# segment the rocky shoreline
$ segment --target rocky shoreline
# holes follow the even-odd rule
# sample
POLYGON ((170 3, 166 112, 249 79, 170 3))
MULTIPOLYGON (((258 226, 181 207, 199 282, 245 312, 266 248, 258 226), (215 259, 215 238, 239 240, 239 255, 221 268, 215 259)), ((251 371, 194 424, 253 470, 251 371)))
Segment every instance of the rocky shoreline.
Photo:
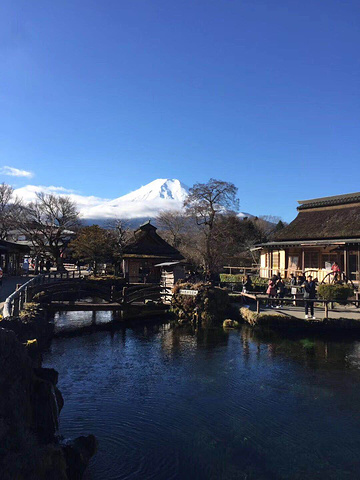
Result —
POLYGON ((41 324, 47 324, 45 317, 40 315, 37 321, 24 322, 19 319, 12 319, 0 322, 0 339, 0 470, 2 480, 76 480, 81 479, 89 461, 96 451, 96 438, 92 435, 79 437, 69 443, 63 444, 57 435, 59 416, 64 403, 61 393, 57 387, 58 375, 55 369, 41 368, 41 352, 51 337, 51 326, 41 331, 45 334, 36 337, 41 324))

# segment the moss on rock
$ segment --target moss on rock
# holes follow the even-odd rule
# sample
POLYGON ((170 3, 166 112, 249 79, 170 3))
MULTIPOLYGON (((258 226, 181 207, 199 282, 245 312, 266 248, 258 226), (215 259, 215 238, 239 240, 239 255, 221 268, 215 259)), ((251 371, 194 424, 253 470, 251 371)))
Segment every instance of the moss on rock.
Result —
POLYGON ((174 293, 172 301, 172 310, 175 315, 184 322, 197 321, 204 326, 208 326, 212 324, 221 322, 224 318, 229 310, 230 306, 230 301, 229 296, 226 290, 209 284, 205 284, 201 283, 197 284, 183 283, 185 284, 177 284, 174 289, 174 293), (179 290, 197 290, 197 295, 182 295, 179 290))

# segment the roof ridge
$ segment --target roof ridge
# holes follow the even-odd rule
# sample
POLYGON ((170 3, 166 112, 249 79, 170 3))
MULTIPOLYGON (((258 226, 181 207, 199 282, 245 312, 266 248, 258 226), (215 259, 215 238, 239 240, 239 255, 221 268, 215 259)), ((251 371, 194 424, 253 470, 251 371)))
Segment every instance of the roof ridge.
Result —
POLYGON ((352 193, 344 194, 332 196, 322 197, 306 200, 298 200, 299 205, 296 209, 300 210, 317 206, 330 205, 337 205, 349 203, 353 203, 360 200, 360 192, 356 192, 352 193))

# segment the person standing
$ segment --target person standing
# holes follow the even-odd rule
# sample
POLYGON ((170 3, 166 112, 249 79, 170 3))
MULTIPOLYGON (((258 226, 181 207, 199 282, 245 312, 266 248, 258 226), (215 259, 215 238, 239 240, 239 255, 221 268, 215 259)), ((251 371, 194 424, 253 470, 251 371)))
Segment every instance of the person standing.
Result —
POLYGON ((51 262, 49 258, 46 261, 45 266, 47 273, 50 273, 51 266, 51 262))
POLYGON ((42 257, 39 263, 40 273, 43 273, 45 265, 45 263, 43 259, 42 257))
POLYGON ((28 276, 29 270, 29 260, 28 258, 24 258, 23 265, 22 264, 23 274, 26 276, 28 276))
POLYGON ((251 291, 252 289, 252 283, 251 279, 249 275, 246 275, 243 281, 243 293, 246 293, 251 291))
POLYGON ((311 275, 309 275, 302 285, 304 289, 305 311, 305 318, 308 319, 309 317, 309 309, 310 311, 310 318, 315 319, 314 312, 314 301, 313 301, 316 297, 316 284, 311 275))
POLYGON ((271 279, 270 278, 266 292, 268 295, 268 304, 265 306, 269 307, 274 308, 274 300, 276 296, 276 287, 274 281, 271 279))
POLYGON ((285 283, 281 277, 277 282, 276 284, 277 296, 279 299, 278 306, 277 304, 276 308, 282 308, 284 302, 285 290, 286 288, 285 283))
POLYGON ((334 277, 334 283, 335 283, 341 280, 341 270, 337 262, 334 262, 332 265, 331 269, 333 273, 334 277))

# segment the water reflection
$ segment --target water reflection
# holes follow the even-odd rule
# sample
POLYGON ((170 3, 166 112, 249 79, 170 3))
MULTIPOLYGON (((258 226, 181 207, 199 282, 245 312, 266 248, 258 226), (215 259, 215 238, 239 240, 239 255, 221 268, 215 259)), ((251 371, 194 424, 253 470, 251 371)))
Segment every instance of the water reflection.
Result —
POLYGON ((54 325, 54 332, 57 333, 63 332, 63 333, 75 331, 84 328, 94 326, 99 326, 110 323, 117 319, 118 313, 109 311, 64 311, 60 312, 56 312, 53 319, 54 325))
POLYGON ((87 473, 87 479, 290 479, 357 479, 360 466, 359 452, 360 444, 360 342, 353 340, 326 339, 299 335, 291 337, 244 327, 239 331, 181 329, 170 323, 140 323, 129 328, 120 327, 109 332, 100 331, 87 335, 55 339, 45 358, 45 364, 60 370, 60 387, 65 398, 65 406, 61 416, 61 431, 66 437, 92 432, 99 438, 100 448, 87 473))

